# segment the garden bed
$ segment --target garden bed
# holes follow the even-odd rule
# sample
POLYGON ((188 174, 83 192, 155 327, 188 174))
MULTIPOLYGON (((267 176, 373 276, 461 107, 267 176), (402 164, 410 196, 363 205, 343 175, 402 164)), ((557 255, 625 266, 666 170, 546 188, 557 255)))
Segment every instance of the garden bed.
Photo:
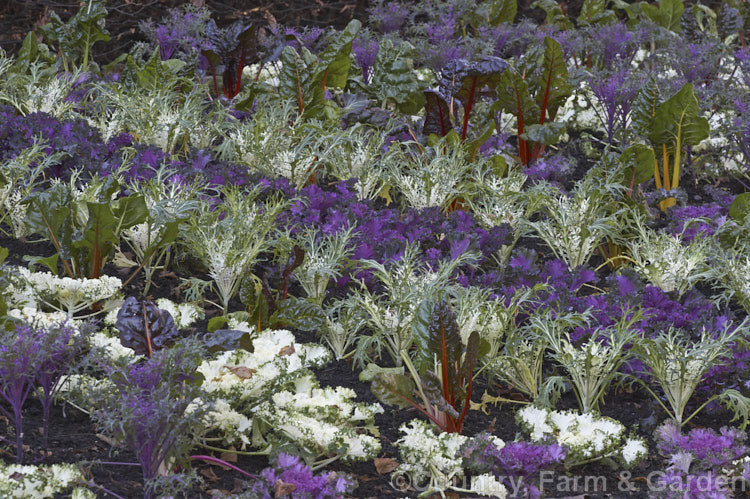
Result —
MULTIPOLYGON (((745 46, 748 5, 732 1, 704 7, 668 0, 659 3, 449 2, 322 2, 306 17, 290 4, 264 4, 239 21, 231 1, 213 14, 192 4, 124 32, 140 2, 117 7, 92 0, 80 10, 53 15, 11 55, 0 54, 0 290, 0 494, 12 497, 417 497, 742 497, 750 486, 750 456, 746 428, 750 422, 750 53, 745 46)), ((6 8, 3 22, 18 26, 27 22, 6 8)))

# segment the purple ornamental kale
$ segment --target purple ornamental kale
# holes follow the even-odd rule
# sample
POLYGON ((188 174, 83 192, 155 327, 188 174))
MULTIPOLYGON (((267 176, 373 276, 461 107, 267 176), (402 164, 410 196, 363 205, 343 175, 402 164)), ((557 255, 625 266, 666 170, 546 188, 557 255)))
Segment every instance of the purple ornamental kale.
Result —
MULTIPOLYGON (((690 464, 701 470, 719 469, 748 454, 750 448, 745 443, 748 437, 746 433, 736 428, 723 427, 717 432, 709 428, 697 428, 684 435, 675 423, 668 421, 657 428, 656 433, 657 448, 661 454, 668 457, 677 455, 688 454, 693 458, 690 464)), ((684 463, 685 459, 676 459, 674 464, 684 463)), ((683 471, 687 472, 689 467, 684 467, 683 471)))
POLYGON ((376 39, 369 39, 363 38, 361 32, 358 37, 353 40, 352 45, 352 51, 362 71, 363 80, 365 84, 369 84, 371 81, 371 71, 377 59, 377 55, 379 50, 379 41, 376 39))
POLYGON ((300 457, 281 453, 277 456, 275 466, 264 469, 261 473, 261 478, 253 484, 250 490, 253 498, 271 499, 280 495, 273 493, 279 488, 288 492, 283 496, 292 499, 336 499, 344 496, 355 488, 356 482, 343 475, 339 475, 335 472, 328 472, 315 476, 310 467, 300 461, 300 457))
POLYGON ((170 9, 169 16, 162 19, 161 23, 155 26, 152 21, 141 23, 140 28, 152 44, 159 46, 161 59, 164 61, 172 58, 180 52, 187 54, 196 53, 205 43, 205 24, 210 16, 207 10, 192 9, 190 6, 176 9, 170 9))
POLYGON ((566 455, 565 449, 557 444, 548 445, 525 442, 509 442, 502 449, 498 449, 485 431, 469 441, 460 451, 463 458, 463 464, 466 469, 477 474, 492 473, 500 480, 504 480, 506 485, 520 492, 519 497, 537 498, 541 496, 537 481, 542 470, 549 469, 562 462, 566 455))
POLYGON ((385 34, 397 31, 401 29, 409 17, 409 9, 399 4, 398 2, 392 1, 384 5, 382 0, 378 0, 373 7, 367 9, 370 16, 370 21, 377 26, 382 33, 385 34))
POLYGON ((35 332, 40 347, 38 364, 36 366, 35 383, 41 389, 38 393, 43 409, 43 447, 47 450, 49 423, 49 413, 56 394, 60 390, 62 378, 71 368, 75 360, 82 351, 83 347, 82 335, 77 334, 74 328, 67 324, 61 324, 47 329, 40 329, 35 332))
POLYGON ((35 387, 35 377, 38 366, 41 360, 41 350, 38 336, 33 328, 27 325, 17 325, 14 332, 4 332, 0 346, 0 395, 10 406, 12 413, 0 405, 0 411, 5 417, 14 422, 16 433, 16 463, 23 463, 23 419, 22 410, 30 393, 35 387))
POLYGON ((183 343, 168 350, 156 351, 152 357, 131 365, 106 366, 105 370, 117 389, 105 406, 94 414, 95 419, 107 430, 118 435, 135 455, 141 466, 145 483, 144 495, 147 499, 155 495, 154 480, 158 477, 160 466, 170 457, 180 460, 185 458, 191 445, 187 437, 201 421, 202 415, 200 407, 186 415, 187 406, 200 395, 198 379, 194 373, 200 362, 200 348, 188 342, 183 343))

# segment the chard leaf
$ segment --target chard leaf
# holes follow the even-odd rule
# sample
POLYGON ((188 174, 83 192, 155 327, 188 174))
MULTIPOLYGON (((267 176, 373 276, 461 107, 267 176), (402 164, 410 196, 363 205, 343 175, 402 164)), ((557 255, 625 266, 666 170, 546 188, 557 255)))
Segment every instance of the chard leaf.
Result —
POLYGON ((625 167, 625 177, 622 183, 628 186, 632 180, 634 185, 640 184, 649 180, 653 177, 655 169, 655 157, 654 150, 650 147, 644 144, 634 144, 627 148, 620 157, 619 160, 625 167))
POLYGON ((750 214, 750 192, 746 192, 738 195, 730 205, 729 216, 734 220, 741 222, 745 220, 750 214))
POLYGON ((39 264, 43 265, 50 270, 51 274, 58 275, 58 265, 59 254, 55 254, 47 257, 25 255, 22 260, 29 262, 29 270, 33 272, 35 271, 35 266, 39 264))
POLYGON ((292 46, 286 46, 281 53, 282 67, 279 77, 279 91, 282 98, 295 102, 300 113, 306 116, 317 116, 323 110, 324 98, 324 91, 319 80, 315 78, 315 72, 317 61, 317 57, 304 47, 301 48, 301 55, 292 46))
POLYGON ((429 344, 430 326, 432 318, 432 314, 435 304, 432 300, 427 299, 420 302, 417 306, 413 315, 411 327, 411 334, 417 347, 414 364, 419 374, 422 375, 429 369, 433 368, 435 358, 429 344))
POLYGON ((117 222, 112 211, 112 206, 108 203, 99 203, 87 202, 88 212, 88 220, 80 238, 73 239, 73 247, 77 252, 80 263, 86 262, 89 267, 89 276, 98 278, 104 262, 118 241, 116 233, 117 227, 117 222))
POLYGON ((429 404, 435 407, 442 412, 446 413, 452 418, 456 418, 460 415, 455 408, 447 401, 443 395, 443 390, 441 380, 434 372, 429 369, 421 379, 421 384, 422 390, 426 397, 429 404))
POLYGON ((240 349, 253 352, 253 341, 251 336, 248 332, 244 331, 228 329, 219 329, 212 332, 206 333, 203 337, 203 341, 211 353, 223 351, 232 351, 240 349))
POLYGON ((303 298, 291 297, 277 302, 278 309, 273 314, 270 319, 270 324, 279 324, 284 326, 291 327, 305 331, 316 331, 323 328, 326 320, 326 315, 321 307, 303 298))
POLYGON ((58 240, 61 229, 70 215, 70 210, 72 199, 69 189, 62 183, 58 183, 47 189, 31 192, 22 202, 28 206, 24 222, 31 233, 37 233, 53 241, 58 240))
POLYGON ((113 216, 117 219, 117 233, 118 235, 121 231, 142 223, 146 221, 149 215, 149 211, 144 197, 139 194, 133 194, 129 196, 117 199, 111 203, 113 216))
POLYGON ((263 284, 257 279, 249 276, 242 280, 239 293, 240 299, 247 309, 249 316, 248 323, 256 327, 258 333, 268 325, 270 313, 268 300, 263 292, 263 284))
POLYGON ((125 347, 133 349, 136 354, 152 357, 154 351, 164 348, 177 339, 179 334, 173 319, 167 311, 159 309, 152 301, 140 301, 131 296, 126 298, 117 316, 116 328, 119 332, 121 344, 125 347))
POLYGON ((441 86, 468 108, 479 95, 485 87, 490 87, 492 93, 500 81, 501 74, 508 68, 508 63, 499 57, 485 56, 481 60, 471 63, 461 59, 450 62, 443 70, 441 76, 441 86))
POLYGON ((527 141, 539 143, 546 145, 552 145, 557 143, 565 129, 564 123, 558 122, 550 122, 542 125, 538 124, 525 125, 524 132, 521 136, 521 138, 527 141))
POLYGON ((406 375, 389 372, 379 372, 372 378, 371 391, 376 398, 384 404, 396 406, 400 408, 405 408, 417 406, 413 398, 415 387, 414 381, 406 375))
POLYGON ((494 26, 498 26, 503 23, 512 23, 516 16, 518 8, 517 0, 491 0, 490 4, 490 23, 494 26))
POLYGON ((445 136, 453 127, 448 104, 443 96, 437 91, 430 89, 424 91, 425 98, 426 102, 425 107, 425 118, 422 133, 424 135, 435 134, 441 137, 445 136))
POLYGON ((414 50, 413 46, 407 42, 401 42, 395 47, 390 39, 384 39, 380 45, 373 71, 372 80, 369 87, 374 91, 379 101, 389 100, 395 103, 400 111, 407 114, 415 114, 424 106, 424 97, 420 89, 420 85, 415 74, 411 54, 414 50))
POLYGON ((365 369, 361 371, 359 377, 359 381, 364 382, 371 382, 374 378, 374 377, 380 373, 393 373, 403 375, 404 373, 404 367, 383 368, 373 363, 369 363, 365 369))
POLYGON ((577 20, 578 26, 588 26, 598 24, 602 24, 616 21, 616 15, 612 10, 606 9, 606 7, 608 0, 584 0, 580 14, 577 20))
POLYGON ((669 147, 678 149, 686 145, 696 145, 709 136, 709 129, 708 120, 699 116, 700 110, 693 89, 693 84, 687 83, 679 91, 657 107, 651 129, 648 137, 653 145, 658 146, 665 144, 669 147))
POLYGON ((571 23, 565 14, 564 14, 560 5, 556 0, 536 0, 529 6, 532 8, 538 7, 545 11, 546 15, 545 24, 552 25, 562 30, 565 30, 571 28, 571 23))
POLYGON ((644 2, 640 2, 641 9, 644 15, 660 26, 676 33, 680 33, 681 29, 680 20, 684 10, 684 3, 680 0, 660 0, 658 7, 644 2))
POLYGON ((361 28, 361 22, 355 19, 348 23, 344 30, 339 33, 335 39, 331 41, 324 51, 319 55, 319 67, 322 74, 322 87, 330 87, 343 88, 346 86, 349 70, 351 66, 351 61, 350 57, 352 42, 356 37, 361 28))
POLYGON ((638 92, 631 107, 631 116, 632 126, 635 132, 646 137, 651 129, 654 118, 656 114, 656 110, 659 104, 660 97, 657 84, 653 74, 649 76, 638 92))
MULTIPOLYGON (((550 120, 554 120, 558 109, 568 98, 572 92, 572 88, 568 82, 568 71, 560 44, 555 40, 548 36, 544 40, 545 48, 541 82, 538 90, 536 93, 536 101, 542 113, 546 111, 550 120)), ((539 123, 543 124, 546 119, 542 114, 539 123)))

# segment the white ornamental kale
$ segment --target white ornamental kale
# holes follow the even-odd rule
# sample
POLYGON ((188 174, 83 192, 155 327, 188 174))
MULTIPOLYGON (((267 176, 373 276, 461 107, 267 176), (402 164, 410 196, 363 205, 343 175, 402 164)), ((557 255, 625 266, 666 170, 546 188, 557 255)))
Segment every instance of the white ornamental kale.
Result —
POLYGON ((358 345, 359 350, 355 359, 363 363, 362 353, 372 346, 379 351, 384 347, 398 367, 403 364, 402 352, 407 352, 412 343, 411 325, 414 313, 417 307, 423 300, 435 298, 438 293, 449 288, 451 276, 455 269, 474 260, 475 254, 466 252, 448 263, 441 262, 436 272, 431 271, 420 261, 418 247, 410 244, 405 247, 402 259, 387 266, 373 260, 359 260, 364 268, 373 270, 373 276, 382 285, 383 293, 376 295, 370 292, 364 284, 347 299, 347 306, 360 309, 363 313, 367 324, 374 331, 371 337, 362 337, 358 345))
MULTIPOLYGON (((39 301, 55 310, 66 313, 70 319, 76 314, 89 308, 95 303, 115 298, 119 292, 122 283, 119 278, 104 275, 96 279, 90 279, 86 278, 76 279, 65 277, 60 278, 48 272, 31 272, 21 268, 19 272, 36 294, 39 301)), ((106 307, 99 312, 95 312, 89 315, 107 311, 106 307)))
POLYGON ((615 239, 619 236, 616 215, 613 206, 613 197, 597 184, 598 180, 593 174, 578 182, 573 196, 562 194, 552 196, 545 208, 545 218, 535 222, 527 222, 528 227, 542 239, 558 258, 566 262, 569 269, 573 270, 588 262, 592 254, 605 238, 615 239))
POLYGON ((642 313, 631 314, 625 310, 622 318, 612 326, 607 328, 595 328, 588 340, 577 346, 570 340, 569 332, 572 327, 583 324, 582 320, 588 320, 589 314, 576 314, 553 319, 549 316, 534 316, 531 321, 540 335, 551 349, 553 358, 567 370, 567 380, 571 382, 582 412, 587 413, 598 409, 599 404, 620 367, 630 354, 624 347, 634 339, 634 334, 631 330, 633 324, 642 318, 642 313))
POLYGON ((388 162, 389 169, 388 173, 390 183, 397 188, 404 198, 405 206, 419 210, 429 207, 436 207, 447 208, 460 194, 457 188, 464 178, 472 169, 472 164, 465 159, 463 149, 454 147, 444 147, 444 138, 434 146, 429 148, 429 154, 415 155, 404 147, 397 148, 395 143, 390 146, 401 153, 399 162, 388 162))
POLYGON ((271 248, 275 239, 274 228, 274 221, 286 206, 286 201, 272 200, 265 203, 255 203, 260 193, 259 187, 250 192, 243 192, 235 188, 227 188, 223 191, 225 203, 220 207, 215 207, 203 202, 199 215, 191 218, 183 237, 184 242, 190 251, 205 264, 216 286, 224 313, 228 312, 229 302, 238 290, 242 278, 252 267, 260 253, 271 248))
POLYGON ((696 283, 710 275, 706 263, 711 243, 711 238, 697 237, 686 245, 682 235, 672 235, 665 233, 658 233, 645 227, 639 218, 635 218, 639 237, 630 244, 630 254, 639 273, 651 283, 666 292, 676 291, 680 297, 696 283))
POLYGON ((571 411, 556 411, 528 406, 516 412, 516 420, 519 425, 536 442, 552 439, 561 446, 567 447, 566 466, 570 467, 607 457, 617 457, 627 466, 631 466, 648 454, 643 439, 625 437, 625 428, 623 424, 613 419, 588 413, 581 414, 571 411))
POLYGON ((380 450, 380 444, 377 439, 361 431, 366 429, 375 434, 374 415, 383 412, 383 408, 378 404, 369 404, 353 402, 356 394, 352 389, 341 387, 331 387, 321 388, 312 374, 295 380, 293 389, 275 392, 269 400, 259 405, 254 416, 263 421, 264 425, 256 428, 255 441, 265 440, 282 444, 290 440, 298 447, 317 457, 326 457, 333 448, 338 456, 347 461, 370 459, 375 457, 380 450))
POLYGON ((253 341, 253 352, 241 350, 218 353, 213 360, 206 360, 198 367, 198 372, 204 376, 203 389, 215 399, 214 406, 206 415, 206 427, 218 430, 227 446, 239 442, 243 447, 251 443, 249 426, 253 419, 255 409, 250 409, 269 399, 273 394, 293 387, 295 381, 310 375, 309 367, 320 367, 330 360, 330 354, 324 346, 316 344, 296 344, 293 334, 286 330, 264 330, 253 341))
POLYGON ((294 271, 294 275, 299 282, 309 299, 313 300, 316 304, 321 305, 325 297, 327 287, 331 279, 340 278, 346 259, 352 255, 354 249, 349 243, 352 237, 351 227, 329 235, 317 229, 307 229, 290 242, 300 246, 304 251, 304 258, 301 265, 294 271))
POLYGON ((727 253, 717 251, 714 253, 711 267, 709 272, 711 280, 721 289, 723 290, 718 296, 713 298, 720 304, 728 302, 734 299, 744 308, 746 312, 750 313, 750 255, 739 252, 727 253))
MULTIPOLYGON (((747 335, 748 318, 735 328, 730 322, 721 333, 714 333, 703 330, 699 342, 679 330, 672 328, 654 338, 645 337, 639 339, 634 345, 635 354, 651 372, 654 379, 663 391, 667 401, 668 407, 661 402, 661 398, 656 397, 670 417, 674 419, 680 427, 686 423, 711 401, 717 399, 734 412, 736 418, 743 418, 743 429, 750 421, 750 399, 733 389, 714 394, 688 417, 684 417, 685 408, 705 373, 712 367, 723 363, 723 358, 731 352, 729 345, 739 337, 747 335)), ((656 398, 653 391, 648 391, 656 398)))
MULTIPOLYGON (((467 493, 487 495, 504 499, 508 493, 502 483, 498 482, 493 475, 483 475, 471 478, 471 489, 465 489, 458 486, 458 480, 464 477, 463 460, 459 450, 469 441, 469 437, 456 433, 437 432, 425 421, 415 419, 401 426, 400 431, 404 434, 395 444, 399 449, 401 463, 393 475, 407 476, 411 484, 425 486, 420 498, 437 492, 443 495, 445 491, 450 490, 467 493)), ((491 437, 493 443, 499 450, 506 444, 498 437, 491 437)))
POLYGON ((4 498, 17 498, 21 499, 34 498, 50 498, 68 491, 73 497, 83 499, 94 499, 97 495, 83 487, 74 487, 86 482, 81 470, 73 464, 56 464, 44 466, 25 465, 15 464, 6 465, 0 461, 0 495, 4 498), (70 492, 71 487, 76 488, 70 492))

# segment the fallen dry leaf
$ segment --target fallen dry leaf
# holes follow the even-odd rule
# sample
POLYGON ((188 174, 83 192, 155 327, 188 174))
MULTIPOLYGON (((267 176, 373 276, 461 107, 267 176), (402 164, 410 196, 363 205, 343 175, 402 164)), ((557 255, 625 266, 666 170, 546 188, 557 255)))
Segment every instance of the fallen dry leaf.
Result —
POLYGON ((279 356, 288 356, 294 353, 295 353, 295 349, 293 343, 282 348, 279 353, 279 356))
POLYGON ((97 438, 114 447, 115 447, 119 444, 116 440, 109 437, 103 434, 97 433, 96 436, 97 438))
POLYGON ((396 469, 399 465, 399 463, 393 459, 389 458, 375 458, 374 463, 377 473, 380 475, 391 472, 396 469))
POLYGON ((231 451, 233 451, 237 450, 232 446, 231 445, 228 452, 222 452, 219 457, 223 460, 227 462, 233 463, 237 463, 238 458, 236 453, 231 451))
POLYGON ((274 492, 274 497, 278 498, 290 493, 296 490, 296 485, 292 483, 288 483, 284 482, 280 479, 277 479, 275 483, 274 492))
POLYGON ((248 368, 244 366, 223 366, 226 368, 238 377, 242 379, 251 379, 257 371, 256 369, 248 368))
POLYGON ((210 482, 216 482, 220 481, 220 479, 215 473, 212 467, 208 467, 208 468, 201 469, 199 473, 203 476, 210 482))

